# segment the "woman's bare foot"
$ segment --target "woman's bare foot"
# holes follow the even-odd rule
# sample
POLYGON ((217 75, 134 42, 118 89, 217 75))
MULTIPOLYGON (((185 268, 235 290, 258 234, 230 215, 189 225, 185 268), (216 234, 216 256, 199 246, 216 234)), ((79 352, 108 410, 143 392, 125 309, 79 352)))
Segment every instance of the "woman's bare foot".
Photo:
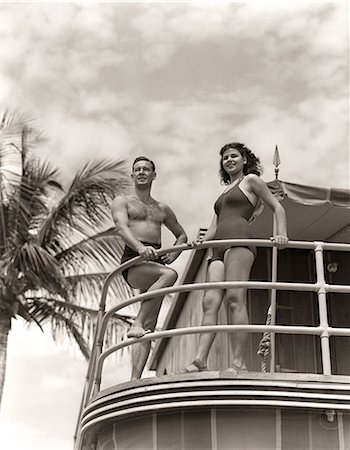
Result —
POLYGON ((180 373, 194 373, 203 371, 207 370, 207 365, 202 361, 198 359, 195 359, 191 364, 184 369, 185 370, 180 371, 180 373))
POLYGON ((248 372, 248 370, 245 364, 243 364, 239 366, 233 363, 232 363, 230 367, 225 370, 225 372, 228 372, 236 374, 243 372, 248 372))

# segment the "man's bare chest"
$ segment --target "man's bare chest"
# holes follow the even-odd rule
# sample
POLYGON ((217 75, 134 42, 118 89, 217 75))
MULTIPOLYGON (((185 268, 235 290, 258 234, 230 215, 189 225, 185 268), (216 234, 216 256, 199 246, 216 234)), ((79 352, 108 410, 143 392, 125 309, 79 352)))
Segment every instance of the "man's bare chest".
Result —
POLYGON ((130 220, 135 221, 142 221, 155 222, 161 224, 165 221, 165 215, 161 208, 156 202, 152 203, 146 203, 140 200, 135 199, 131 199, 128 203, 128 215, 130 220))

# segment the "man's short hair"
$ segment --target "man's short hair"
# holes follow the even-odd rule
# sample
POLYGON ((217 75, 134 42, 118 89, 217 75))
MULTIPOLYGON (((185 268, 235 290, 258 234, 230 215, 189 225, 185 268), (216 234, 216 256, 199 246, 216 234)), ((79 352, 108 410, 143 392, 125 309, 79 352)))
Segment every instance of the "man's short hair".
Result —
POLYGON ((155 165, 153 161, 147 157, 145 156, 140 156, 136 158, 133 163, 132 168, 133 169, 136 163, 140 161, 146 161, 150 163, 152 168, 153 172, 155 172, 155 165))

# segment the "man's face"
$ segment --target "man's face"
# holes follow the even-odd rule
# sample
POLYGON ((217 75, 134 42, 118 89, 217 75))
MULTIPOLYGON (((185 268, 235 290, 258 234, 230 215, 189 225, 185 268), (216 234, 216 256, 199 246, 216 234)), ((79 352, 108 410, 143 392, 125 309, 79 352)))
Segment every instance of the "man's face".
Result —
POLYGON ((136 162, 133 168, 131 176, 133 178, 135 185, 139 186, 140 187, 145 186, 149 186, 155 178, 157 173, 153 172, 151 163, 145 160, 141 160, 141 161, 136 162))

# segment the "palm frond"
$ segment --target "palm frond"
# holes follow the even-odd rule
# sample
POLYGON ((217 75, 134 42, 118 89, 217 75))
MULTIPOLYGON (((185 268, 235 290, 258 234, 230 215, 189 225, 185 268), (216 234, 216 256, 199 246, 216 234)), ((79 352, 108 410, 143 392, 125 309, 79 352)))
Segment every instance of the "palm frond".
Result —
POLYGON ((19 185, 21 181, 22 171, 22 156, 20 151, 12 145, 7 145, 3 135, 1 135, 0 156, 0 186, 3 193, 2 198, 6 201, 11 195, 15 188, 19 185))
POLYGON ((24 124, 29 124, 35 121, 34 120, 33 118, 30 114, 22 113, 15 111, 10 112, 10 110, 6 109, 1 119, 0 128, 1 130, 6 129, 10 129, 13 127, 18 127, 22 128, 24 124))
POLYGON ((21 180, 9 201, 9 212, 7 225, 9 230, 9 235, 15 243, 14 246, 20 246, 36 234, 45 216, 49 215, 49 200, 52 192, 62 190, 61 184, 58 181, 58 170, 46 162, 40 162, 34 159, 25 163, 21 180))
MULTIPOLYGON (((6 244, 11 237, 12 241, 17 234, 19 228, 25 231, 28 227, 32 216, 41 214, 44 208, 43 195, 47 194, 45 187, 57 187, 57 171, 53 170, 47 163, 40 163, 32 158, 28 158, 29 153, 28 149, 38 136, 38 132, 29 126, 31 121, 30 116, 26 116, 16 113, 12 114, 5 112, 1 121, 0 128, 1 137, 0 154, 0 216, 2 232, 0 246, 8 248, 6 244), (4 209, 7 208, 6 221, 4 209)), ((24 236, 22 243, 26 240, 24 236)))
MULTIPOLYGON (((96 328, 96 320, 98 311, 96 310, 64 302, 54 298, 32 297, 27 297, 27 312, 33 321, 41 327, 46 323, 50 322, 53 336, 55 340, 65 334, 74 339, 86 358, 89 354, 89 349, 92 345, 96 328)), ((125 340, 127 331, 133 319, 132 317, 118 314, 115 314, 111 319, 108 324, 104 341, 104 345, 108 347, 125 340)), ((129 355, 129 350, 118 352, 117 359, 121 360, 126 354, 129 355)))
POLYGON ((126 175, 124 167, 125 161, 112 162, 106 161, 96 161, 86 165, 75 177, 66 193, 61 199, 58 204, 44 222, 39 235, 40 242, 46 247, 50 248, 52 242, 59 246, 61 251, 65 250, 64 243, 67 235, 77 232, 86 238, 95 233, 96 227, 99 227, 106 219, 110 219, 110 203, 115 194, 128 188, 130 184, 126 175))
POLYGON ((31 304, 28 308, 28 314, 34 319, 35 317, 35 322, 40 324, 41 326, 50 321, 53 339, 56 341, 61 334, 66 334, 67 336, 75 341, 86 359, 89 357, 89 347, 87 341, 83 338, 81 327, 78 323, 80 316, 69 310, 67 310, 66 305, 58 305, 45 299, 33 299, 31 304))
MULTIPOLYGON (((83 304, 98 308, 100 302, 103 285, 108 275, 105 271, 99 273, 91 273, 80 275, 75 275, 66 277, 66 280, 70 287, 74 299, 74 303, 79 305, 83 304)), ((107 309, 117 305, 133 296, 134 292, 120 275, 113 278, 109 288, 106 305, 107 309)), ((123 309, 125 314, 134 315, 136 314, 139 307, 137 304, 133 304, 123 309)))
MULTIPOLYGON (((111 230, 104 230, 111 223, 110 202, 116 194, 129 188, 130 184, 123 162, 95 161, 87 164, 79 171, 66 191, 62 190, 57 169, 33 157, 32 146, 43 139, 43 135, 36 130, 33 119, 28 115, 6 111, 0 120, 0 283, 2 299, 12 317, 20 315, 30 324, 35 324, 43 329, 44 323, 50 323, 54 338, 66 334, 76 342, 84 355, 88 357, 88 344, 92 342, 96 325, 97 309, 89 306, 97 306, 107 272, 118 264, 123 249, 120 241, 111 230), (81 273, 87 269, 92 273, 81 273)), ((120 342, 126 338, 126 332, 133 317, 130 307, 125 315, 115 314, 108 325, 105 342, 120 342)), ((116 277, 112 284, 107 300, 108 305, 116 305, 134 293, 121 277, 116 277)))
POLYGON ((27 157, 28 151, 33 145, 45 140, 44 134, 36 129, 34 119, 32 115, 16 112, 11 112, 6 110, 1 119, 0 125, 1 141, 1 147, 6 148, 16 149, 18 153, 23 153, 24 159, 27 157))
POLYGON ((82 265, 93 265, 102 269, 105 269, 109 267, 114 268, 120 261, 124 248, 124 244, 113 228, 108 229, 108 230, 98 233, 75 244, 63 251, 56 254, 55 257, 66 269, 66 273, 73 269, 76 273, 82 265))
POLYGON ((58 180, 59 176, 59 170, 50 163, 46 161, 42 161, 36 158, 32 158, 25 162, 23 171, 26 178, 27 185, 31 191, 39 192, 42 195, 47 195, 50 193, 49 189, 55 189, 63 192, 63 188, 61 184, 58 180))
MULTIPOLYGON (((98 313, 98 309, 89 308, 85 306, 78 305, 73 303, 69 303, 65 301, 56 298, 50 297, 39 297, 31 296, 33 297, 26 296, 25 298, 27 310, 32 306, 34 302, 40 301, 46 303, 50 303, 59 307, 62 307, 68 311, 84 315, 90 315, 95 318, 98 313)), ((131 325, 136 317, 132 315, 115 313, 113 316, 114 319, 118 320, 122 323, 127 325, 131 325)))
POLYGON ((62 297, 66 298, 68 294, 66 283, 61 269, 54 257, 33 242, 27 242, 21 247, 15 250, 12 256, 12 266, 16 268, 18 272, 25 275, 26 283, 25 289, 34 289, 44 287, 49 292, 59 293, 62 297))

